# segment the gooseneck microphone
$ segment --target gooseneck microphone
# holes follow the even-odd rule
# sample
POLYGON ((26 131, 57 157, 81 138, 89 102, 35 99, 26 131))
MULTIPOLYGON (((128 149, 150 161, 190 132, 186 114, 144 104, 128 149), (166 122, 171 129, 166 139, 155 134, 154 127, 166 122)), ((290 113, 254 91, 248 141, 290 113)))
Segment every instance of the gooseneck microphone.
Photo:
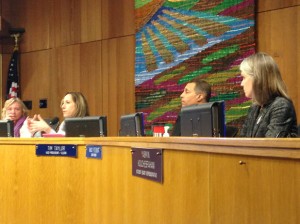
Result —
MULTIPOLYGON (((45 120, 47 124, 51 126, 51 128, 55 130, 55 132, 58 126, 57 124, 59 123, 59 118, 57 117, 52 118, 51 120, 47 119, 45 120)), ((42 137, 42 134, 45 132, 41 131, 37 131, 31 136, 36 137, 42 137)))
POLYGON ((58 123, 59 122, 59 118, 57 117, 52 118, 49 122, 49 125, 54 125, 58 123))
POLYGON ((56 131, 57 131, 59 124, 59 118, 57 117, 55 117, 51 119, 48 123, 51 127, 52 128, 56 131))

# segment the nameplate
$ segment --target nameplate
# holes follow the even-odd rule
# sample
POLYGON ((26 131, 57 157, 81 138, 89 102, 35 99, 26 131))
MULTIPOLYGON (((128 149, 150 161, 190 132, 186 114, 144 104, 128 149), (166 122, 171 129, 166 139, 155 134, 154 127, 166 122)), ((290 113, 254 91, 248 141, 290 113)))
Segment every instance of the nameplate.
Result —
POLYGON ((162 160, 163 162, 162 153, 162 149, 148 149, 136 148, 132 148, 132 175, 140 177, 154 181, 162 183, 163 179, 162 172, 162 160))
POLYGON ((61 156, 72 157, 76 157, 77 155, 77 145, 69 144, 65 145, 59 144, 40 144, 36 145, 36 155, 39 156, 61 156))
POLYGON ((86 157, 89 158, 102 159, 102 146, 98 145, 86 145, 86 157))

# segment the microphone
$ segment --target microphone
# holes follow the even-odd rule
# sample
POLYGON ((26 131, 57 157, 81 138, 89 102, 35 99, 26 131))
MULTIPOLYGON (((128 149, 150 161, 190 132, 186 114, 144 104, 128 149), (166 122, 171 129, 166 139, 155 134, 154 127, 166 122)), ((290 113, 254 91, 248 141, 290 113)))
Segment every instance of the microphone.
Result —
MULTIPOLYGON (((57 117, 55 117, 50 120, 47 119, 45 120, 48 125, 56 131, 57 127, 58 126, 54 126, 59 123, 59 118, 57 117)), ((42 137, 42 136, 44 132, 42 131, 37 131, 31 135, 34 137, 42 137)))
POLYGON ((49 125, 54 125, 58 123, 59 122, 59 118, 57 117, 52 118, 49 122, 49 125))

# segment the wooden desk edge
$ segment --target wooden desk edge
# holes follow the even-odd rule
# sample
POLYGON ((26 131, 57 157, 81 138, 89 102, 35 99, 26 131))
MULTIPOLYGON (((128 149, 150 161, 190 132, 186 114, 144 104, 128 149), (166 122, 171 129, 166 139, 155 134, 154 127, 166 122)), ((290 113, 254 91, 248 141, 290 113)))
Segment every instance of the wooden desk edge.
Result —
POLYGON ((81 138, 69 138, 0 138, 0 145, 13 145, 17 144, 24 145, 49 144, 70 144, 85 145, 92 144, 106 146, 126 147, 153 148, 159 148, 171 150, 193 151, 198 152, 217 153, 224 154, 245 155, 267 157, 276 157, 283 158, 300 159, 300 138, 223 138, 199 137, 166 137, 168 138, 160 137, 103 137, 81 138))

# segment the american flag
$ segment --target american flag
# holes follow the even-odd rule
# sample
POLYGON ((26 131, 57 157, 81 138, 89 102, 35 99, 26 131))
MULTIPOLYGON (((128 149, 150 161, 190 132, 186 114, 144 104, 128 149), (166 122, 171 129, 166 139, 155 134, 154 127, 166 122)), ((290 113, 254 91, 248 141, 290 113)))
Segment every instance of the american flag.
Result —
POLYGON ((18 97, 19 89, 19 84, 18 65, 18 60, 19 54, 17 49, 14 49, 14 51, 11 58, 8 71, 7 85, 6 96, 7 99, 14 97, 18 97))

